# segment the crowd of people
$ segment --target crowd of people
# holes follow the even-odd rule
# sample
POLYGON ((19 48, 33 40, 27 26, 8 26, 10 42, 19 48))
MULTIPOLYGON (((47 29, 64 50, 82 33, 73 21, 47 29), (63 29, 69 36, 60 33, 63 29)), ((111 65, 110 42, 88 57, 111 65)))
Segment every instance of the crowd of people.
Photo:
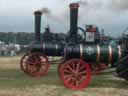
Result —
POLYGON ((20 51, 21 50, 20 45, 12 43, 6 44, 4 43, 6 42, 0 41, 0 56, 13 56, 17 55, 20 51))

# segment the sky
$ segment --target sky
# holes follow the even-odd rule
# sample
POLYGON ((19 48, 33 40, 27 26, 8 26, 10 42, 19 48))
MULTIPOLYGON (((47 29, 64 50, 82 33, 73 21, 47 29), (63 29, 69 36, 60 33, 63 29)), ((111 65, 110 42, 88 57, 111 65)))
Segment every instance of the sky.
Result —
POLYGON ((128 27, 128 0, 80 0, 82 1, 76 0, 0 0, 0 32, 34 32, 34 17, 33 13, 36 9, 37 10, 44 8, 48 8, 50 12, 50 16, 49 14, 43 14, 42 19, 42 25, 41 29, 43 33, 45 27, 49 24, 53 32, 68 32, 69 28, 69 4, 75 2, 80 2, 78 22, 80 27, 85 28, 85 25, 91 24, 96 25, 101 29, 104 29, 106 34, 110 35, 117 36, 121 35, 124 30, 128 27))

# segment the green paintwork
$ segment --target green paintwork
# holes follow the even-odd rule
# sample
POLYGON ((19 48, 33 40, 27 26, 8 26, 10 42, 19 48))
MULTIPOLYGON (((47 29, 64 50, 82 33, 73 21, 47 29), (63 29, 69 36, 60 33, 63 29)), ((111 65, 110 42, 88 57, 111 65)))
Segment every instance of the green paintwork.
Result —
MULTIPOLYGON (((103 45, 103 47, 101 44, 100 49, 100 62, 111 63, 118 61, 118 50, 117 46, 111 46, 112 48, 112 62, 109 62, 109 47, 107 45, 103 45)), ((83 58, 85 61, 96 62, 97 54, 97 45, 92 45, 88 46, 90 45, 87 45, 83 46, 83 58)))

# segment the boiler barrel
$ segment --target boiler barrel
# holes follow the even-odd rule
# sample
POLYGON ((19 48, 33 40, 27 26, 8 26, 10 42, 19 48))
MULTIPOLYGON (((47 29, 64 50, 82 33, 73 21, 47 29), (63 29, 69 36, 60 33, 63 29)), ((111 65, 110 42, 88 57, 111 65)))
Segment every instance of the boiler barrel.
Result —
POLYGON ((120 49, 122 49, 120 45, 116 46, 106 45, 88 45, 84 44, 86 45, 81 44, 75 45, 69 45, 65 46, 61 44, 44 43, 42 44, 34 44, 30 46, 32 52, 33 51, 39 51, 48 56, 64 56, 66 60, 67 59, 74 59, 74 58, 86 60, 84 61, 89 62, 100 62, 109 63, 113 63, 121 59, 123 54, 122 55, 122 50, 120 49))
POLYGON ((30 45, 30 50, 33 51, 39 51, 48 56, 63 56, 64 52, 63 54, 64 50, 63 52, 64 49, 62 44, 57 44, 47 43, 44 43, 40 44, 34 44, 30 45))
POLYGON ((79 44, 81 45, 69 46, 65 47, 64 52, 65 56, 67 59, 76 58, 80 58, 88 62, 102 62, 109 63, 113 63, 121 59, 122 55, 121 48, 120 46, 115 46, 105 45, 101 46, 103 45, 99 46, 101 45, 85 45, 79 44))

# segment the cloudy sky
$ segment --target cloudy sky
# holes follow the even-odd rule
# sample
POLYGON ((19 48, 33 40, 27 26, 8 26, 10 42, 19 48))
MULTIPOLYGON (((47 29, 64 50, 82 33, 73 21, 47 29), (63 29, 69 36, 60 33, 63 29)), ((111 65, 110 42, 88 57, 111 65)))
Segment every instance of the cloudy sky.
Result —
MULTIPOLYGON (((51 29, 55 32, 67 32, 69 29, 69 9, 68 5, 73 2, 77 2, 80 0, 0 0, 0 31, 9 32, 7 31, 23 32, 21 31, 28 32, 34 32, 34 19, 33 12, 36 10, 43 8, 49 8, 50 12, 50 16, 48 15, 43 15, 42 20, 42 31, 44 31, 44 27, 46 27, 49 23, 51 27, 51 29)), ((79 26, 84 28, 84 25, 87 24, 94 24, 98 26, 100 29, 104 28, 106 34, 115 35, 120 35, 128 26, 128 0, 81 0, 79 11, 79 26)))

